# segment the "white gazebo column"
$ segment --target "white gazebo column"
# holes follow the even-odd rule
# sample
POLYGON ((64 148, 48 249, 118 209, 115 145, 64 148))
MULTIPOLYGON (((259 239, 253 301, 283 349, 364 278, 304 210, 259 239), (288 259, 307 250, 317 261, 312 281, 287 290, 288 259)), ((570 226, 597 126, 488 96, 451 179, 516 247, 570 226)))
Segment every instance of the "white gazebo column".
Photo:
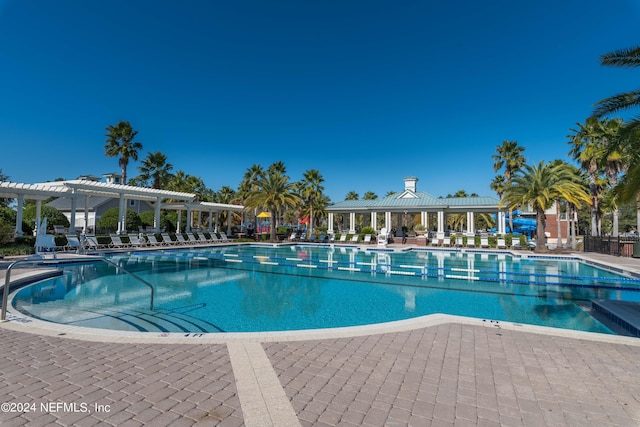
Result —
POLYGON ((438 211, 437 214, 437 233, 444 233, 444 223, 445 225, 444 216, 444 211, 438 211))
POLYGON ((117 229, 118 234, 122 234, 126 233, 126 217, 125 200, 124 193, 120 194, 119 202, 119 206, 118 227, 118 231, 117 229))
POLYGON ((385 212, 385 228, 386 228, 388 233, 389 233, 392 227, 392 223, 391 212, 385 212))
POLYGON ((506 220, 505 213, 501 211, 499 211, 496 216, 497 220, 497 233, 500 234, 505 234, 506 228, 506 220))
POLYGON ((162 199, 163 198, 159 197, 156 199, 156 203, 154 211, 154 230, 156 233, 160 233, 161 225, 160 221, 161 207, 161 203, 162 199))
POLYGON ((425 227, 425 231, 429 229, 428 224, 428 212, 424 211, 422 211, 421 214, 421 219, 420 223, 425 227))
POLYGON ((467 212, 467 233, 470 235, 475 233, 474 226, 474 212, 467 212))
POLYGON ((328 228, 327 233, 330 234, 334 234, 334 213, 330 212, 328 214, 328 228))
POLYGON ((371 212, 371 226, 376 232, 376 234, 378 230, 377 227, 377 212, 373 211, 375 212, 371 212))
POLYGON ((355 212, 350 212, 349 215, 349 228, 348 233, 350 234, 354 234, 355 232, 355 212))
POLYGON ((208 211, 208 222, 207 231, 210 233, 212 231, 213 217, 213 213, 210 209, 210 211, 208 211))
MULTIPOLYGON (((23 217, 24 201, 24 197, 23 193, 18 195, 17 204, 16 227, 16 235, 18 236, 22 236, 23 234, 22 225, 23 217)), ((36 223, 36 227, 37 225, 39 223, 36 223)))
MULTIPOLYGON (((231 236, 231 212, 229 209, 227 212, 227 235, 231 236)), ((275 222, 273 218, 271 220, 271 226, 272 228, 275 227, 275 222)))
POLYGON ((216 211, 215 216, 215 223, 214 232, 217 233, 219 232, 219 213, 220 212, 216 211))
POLYGON ((176 232, 179 233, 181 233, 181 222, 182 210, 180 209, 178 209, 177 220, 176 232))

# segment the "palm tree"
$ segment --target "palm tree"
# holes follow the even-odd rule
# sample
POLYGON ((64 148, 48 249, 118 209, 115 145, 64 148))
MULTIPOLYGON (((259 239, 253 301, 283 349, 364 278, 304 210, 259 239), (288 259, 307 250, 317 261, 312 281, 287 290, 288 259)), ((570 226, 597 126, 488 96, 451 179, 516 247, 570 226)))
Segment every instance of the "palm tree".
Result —
MULTIPOLYGON (((258 189, 258 181, 263 174, 264 174, 264 170, 262 166, 258 164, 254 164, 249 168, 247 169, 240 184, 238 189, 238 193, 239 197, 243 200, 243 205, 247 205, 244 202, 252 193, 258 189)), ((257 207, 253 209, 253 214, 254 226, 258 227, 257 226, 256 220, 257 212, 257 207)))
POLYGON ((308 202, 310 215, 309 216, 310 219, 309 224, 309 236, 313 233, 314 217, 313 209, 315 201, 321 196, 324 189, 322 183, 325 180, 317 169, 311 169, 304 172, 302 181, 300 184, 302 197, 308 202))
POLYGON ((536 213, 537 231, 537 241, 536 252, 546 251, 545 220, 545 211, 550 208, 556 199, 562 199, 577 205, 583 202, 589 204, 591 200, 589 195, 582 185, 574 170, 566 164, 552 164, 541 161, 537 166, 526 165, 512 177, 512 185, 506 189, 500 202, 499 207, 505 205, 509 208, 515 208, 521 206, 531 205, 536 213))
MULTIPOLYGON (((640 106, 640 90, 633 90, 612 96, 600 101, 595 104, 594 117, 601 117, 616 112, 621 111, 640 106)), ((601 56, 601 64, 606 66, 627 67, 633 68, 640 66, 640 45, 636 47, 616 50, 608 53, 601 56)), ((640 117, 636 117, 625 126, 625 132, 633 133, 640 130, 640 117)))
MULTIPOLYGON (((494 161, 494 172, 497 172, 504 167, 503 178, 504 176, 503 190, 511 185, 511 179, 514 173, 518 171, 526 163, 526 159, 522 154, 525 149, 524 147, 518 145, 518 141, 511 141, 503 140, 502 145, 496 147, 497 154, 493 155, 492 157, 494 161)), ((513 224, 512 211, 510 208, 509 215, 509 223, 510 231, 513 232, 513 224)))
POLYGON ((151 189, 161 189, 165 187, 172 176, 170 172, 174 166, 166 162, 168 157, 162 153, 158 151, 154 153, 148 153, 147 157, 141 161, 141 166, 137 167, 140 172, 139 178, 145 181, 145 182, 152 181, 151 189))
MULTIPOLYGON (((293 184, 289 181, 289 177, 283 173, 280 173, 281 169, 277 167, 269 167, 266 173, 261 176, 257 182, 257 190, 249 195, 245 202, 245 206, 252 208, 266 207, 271 214, 272 220, 276 218, 279 211, 288 206, 295 206, 301 202, 299 197, 293 193, 293 184)), ((276 227, 272 223, 271 232, 271 241, 276 242, 276 227)))
POLYGON ((346 200, 358 200, 359 198, 359 194, 353 191, 349 191, 346 196, 345 199, 346 200))
POLYGON ((503 193, 505 189, 505 179, 503 175, 497 175, 492 181, 490 184, 490 189, 494 191, 495 191, 499 198, 501 198, 503 193))
POLYGON ((134 141, 138 131, 133 129, 129 122, 123 121, 119 121, 115 126, 111 125, 106 128, 108 132, 105 136, 107 137, 106 141, 105 150, 106 155, 110 157, 119 157, 118 161, 122 172, 122 180, 123 184, 127 183, 127 177, 126 172, 128 164, 130 158, 134 160, 138 160, 138 151, 142 149, 142 143, 134 141))
POLYGON ((363 200, 376 200, 378 197, 375 193, 371 191, 367 191, 363 196, 363 200))
POLYGON ((591 117, 586 120, 584 124, 578 123, 578 129, 570 129, 573 134, 568 136, 569 142, 572 146, 569 153, 580 165, 587 173, 589 178, 589 189, 591 197, 591 236, 599 236, 598 220, 599 198, 601 186, 598 185, 598 181, 601 163, 606 152, 602 140, 605 133, 604 126, 604 122, 596 118, 591 117))

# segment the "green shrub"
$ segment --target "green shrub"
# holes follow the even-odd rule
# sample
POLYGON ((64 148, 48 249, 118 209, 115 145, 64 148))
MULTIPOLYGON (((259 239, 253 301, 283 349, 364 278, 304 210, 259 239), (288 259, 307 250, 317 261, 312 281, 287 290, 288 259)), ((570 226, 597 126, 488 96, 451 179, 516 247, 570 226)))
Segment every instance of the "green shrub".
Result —
MULTIPOLYGON (((119 208, 115 207, 108 210, 102 215, 98 221, 97 226, 100 229, 108 230, 109 232, 113 232, 117 231, 118 227, 118 222, 119 208)), ((140 225, 142 224, 139 215, 135 211, 131 210, 127 210, 126 217, 126 224, 127 230, 138 231, 140 225)))
MULTIPOLYGON (((44 205, 41 210, 41 214, 42 218, 47 218, 47 231, 54 231, 54 225, 60 225, 64 227, 69 227, 70 225, 69 221, 65 215, 62 212, 55 208, 50 206, 44 205)), ((26 224, 28 224, 31 230, 25 230, 23 224, 23 232, 31 234, 35 228, 36 208, 36 204, 30 204, 25 207, 23 213, 23 219, 26 224)))
POLYGON ((370 235, 375 235, 375 229, 371 227, 363 227, 360 232, 359 234, 361 235, 372 234, 370 235))

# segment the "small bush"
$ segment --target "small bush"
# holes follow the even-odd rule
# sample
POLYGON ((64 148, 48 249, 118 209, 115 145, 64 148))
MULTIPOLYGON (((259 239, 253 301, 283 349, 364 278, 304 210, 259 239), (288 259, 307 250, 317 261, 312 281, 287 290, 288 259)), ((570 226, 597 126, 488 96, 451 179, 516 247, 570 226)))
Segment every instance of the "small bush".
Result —
MULTIPOLYGON (((108 210, 102 215, 98 221, 97 227, 100 229, 107 230, 110 232, 115 232, 118 228, 118 222, 119 208, 115 207, 108 210)), ((142 223, 138 214, 134 211, 129 209, 126 214, 126 224, 127 230, 137 231, 142 223)))

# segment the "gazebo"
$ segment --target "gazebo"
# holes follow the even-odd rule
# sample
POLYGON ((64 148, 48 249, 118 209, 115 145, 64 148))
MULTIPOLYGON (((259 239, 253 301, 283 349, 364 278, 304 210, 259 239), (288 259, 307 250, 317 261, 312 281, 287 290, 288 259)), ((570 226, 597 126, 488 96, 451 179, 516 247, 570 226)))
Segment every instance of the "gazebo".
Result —
POLYGON ((466 214, 466 235, 475 235, 474 220, 474 214, 483 213, 495 214, 497 219, 497 234, 505 234, 505 213, 498 208, 499 200, 493 197, 459 197, 437 198, 428 193, 417 191, 418 177, 408 177, 403 179, 405 184, 404 191, 390 195, 381 199, 369 200, 347 200, 331 205, 325 209, 328 211, 328 233, 334 234, 336 225, 335 218, 336 214, 342 214, 344 219, 348 219, 340 231, 352 234, 356 232, 356 214, 363 214, 364 222, 378 232, 378 215, 384 215, 384 226, 388 231, 394 228, 399 229, 405 224, 407 216, 420 214, 420 223, 425 226, 426 231, 430 229, 430 224, 435 224, 435 230, 439 237, 444 236, 446 230, 447 216, 453 214, 466 214))

